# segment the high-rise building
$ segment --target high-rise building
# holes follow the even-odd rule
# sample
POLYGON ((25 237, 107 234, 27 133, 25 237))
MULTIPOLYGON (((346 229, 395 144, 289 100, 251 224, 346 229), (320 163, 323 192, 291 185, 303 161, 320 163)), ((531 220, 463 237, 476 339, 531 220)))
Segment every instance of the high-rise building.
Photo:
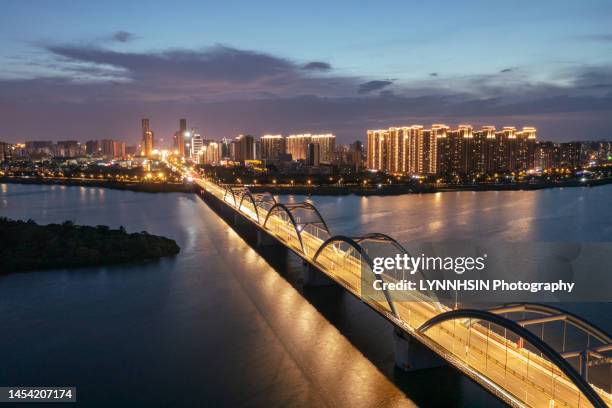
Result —
POLYGON ((306 165, 311 166, 319 166, 320 162, 320 148, 321 146, 317 143, 309 143, 307 146, 307 150, 306 165))
POLYGON ((260 138, 261 144, 261 155, 262 159, 269 161, 277 161, 280 159, 281 155, 285 153, 286 149, 286 143, 285 138, 281 135, 264 135, 260 138))
POLYGON ((147 118, 142 119, 142 140, 141 149, 142 147, 141 155, 145 157, 151 157, 153 152, 154 146, 154 132, 151 130, 148 117, 147 118))
POLYGON ((184 157, 186 152, 185 147, 185 138, 187 131, 187 123, 186 119, 179 119, 179 130, 174 134, 173 141, 173 146, 175 150, 179 156, 184 157))
POLYGON ((581 162, 582 150, 582 142, 566 142, 559 144, 559 156, 558 167, 565 168, 572 168, 580 166, 581 162))
POLYGON ((214 141, 208 140, 204 140, 202 148, 199 152, 198 157, 198 164, 209 164, 214 165, 218 164, 221 159, 220 144, 214 141))
POLYGON ((8 161, 12 156, 12 148, 11 144, 4 142, 0 142, 0 163, 6 161, 8 161))
POLYGON ((56 147, 56 156, 61 157, 76 157, 80 155, 80 143, 75 140, 68 140, 66 141, 58 141, 56 147))
POLYGON ((254 140, 253 136, 249 135, 239 135, 233 142, 233 147, 234 151, 232 157, 232 159, 239 162, 243 162, 247 160, 255 160, 255 151, 254 140))
POLYGON ((55 147, 53 141, 26 141, 25 144, 25 150, 27 154, 31 156, 36 155, 51 156, 55 154, 55 147))
POLYGON ((307 146, 311 141, 311 134, 298 134, 296 135, 289 135, 286 140, 286 145, 287 153, 291 155, 293 160, 305 160, 307 153, 307 146))
POLYGON ((289 135, 286 140, 287 153, 292 155, 293 160, 305 160, 307 156, 307 145, 310 143, 318 143, 320 146, 320 162, 326 164, 330 164, 332 163, 335 151, 335 135, 331 134, 298 134, 296 135, 289 135))
POLYGON ((317 134, 312 136, 311 142, 319 144, 319 149, 320 163, 325 164, 331 164, 333 161, 336 143, 336 136, 332 134, 317 134))
POLYGON ((232 147, 232 141, 226 138, 223 138, 221 142, 221 146, 220 150, 221 158, 226 159, 232 158, 231 145, 232 147))
POLYGON ((203 140, 200 134, 192 130, 191 135, 191 139, 190 146, 189 155, 192 160, 197 161, 198 159, 199 152, 200 152, 203 146, 203 140))
POLYGON ((126 155, 126 147, 125 142, 120 141, 116 140, 105 139, 100 142, 101 152, 103 156, 109 159, 118 158, 124 158, 126 155))
POLYGON ((387 171, 387 146, 386 139, 389 135, 389 131, 384 129, 377 130, 367 130, 367 168, 370 170, 376 170, 387 171))
POLYGON ((419 125, 368 131, 368 142, 367 165, 369 169, 380 170, 395 174, 438 174, 446 176, 464 176, 480 173, 524 171, 534 168, 536 128, 526 127, 520 132, 513 127, 506 127, 498 133, 493 126, 486 126, 475 132, 471 125, 460 125, 454 130, 445 125, 435 123, 429 130, 419 125))
POLYGON ((363 145, 361 141, 356 141, 350 145, 350 151, 351 163, 355 167, 355 171, 360 171, 363 167, 363 145))
POLYGON ((535 168, 539 170, 548 170, 555 167, 559 160, 559 145, 549 141, 544 142, 537 142, 535 150, 535 168))
POLYGON ((437 145, 436 132, 418 125, 401 127, 393 127, 386 130, 374 130, 368 131, 368 169, 382 170, 394 174, 431 174, 436 172, 437 166, 437 145))
POLYGON ((86 142, 86 154, 92 156, 99 154, 101 150, 100 144, 98 140, 90 140, 86 142))

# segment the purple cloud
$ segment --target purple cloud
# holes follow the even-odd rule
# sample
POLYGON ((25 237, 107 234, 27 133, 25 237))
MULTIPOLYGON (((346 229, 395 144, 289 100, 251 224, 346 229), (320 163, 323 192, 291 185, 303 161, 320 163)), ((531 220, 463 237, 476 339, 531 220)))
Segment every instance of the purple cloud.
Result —
POLYGON ((375 91, 380 90, 394 83, 392 82, 394 81, 384 80, 374 80, 364 83, 360 84, 359 86, 358 93, 361 94, 366 94, 375 91))
POLYGON ((313 61, 303 65, 302 68, 303 70, 316 71, 330 71, 332 67, 329 63, 317 61, 313 61))
POLYGON ((119 137, 138 142, 140 117, 150 117, 157 135, 166 139, 175 131, 177 118, 185 117, 205 135, 212 138, 231 137, 238 133, 285 133, 309 130, 336 132, 343 143, 364 137, 367 128, 417 123, 445 122, 452 124, 469 121, 476 125, 484 123, 538 126, 544 138, 554 139, 585 138, 606 131, 612 109, 612 69, 608 66, 580 67, 562 73, 563 86, 552 83, 531 83, 521 69, 509 75, 500 72, 456 78, 430 76, 421 81, 403 82, 399 79, 371 80, 364 76, 337 75, 327 63, 315 61, 304 64, 266 53, 220 45, 198 50, 177 49, 145 53, 121 52, 96 46, 45 45, 45 63, 60 75, 22 79, 0 79, 0 138, 13 141, 36 138, 43 134, 52 139, 119 137))

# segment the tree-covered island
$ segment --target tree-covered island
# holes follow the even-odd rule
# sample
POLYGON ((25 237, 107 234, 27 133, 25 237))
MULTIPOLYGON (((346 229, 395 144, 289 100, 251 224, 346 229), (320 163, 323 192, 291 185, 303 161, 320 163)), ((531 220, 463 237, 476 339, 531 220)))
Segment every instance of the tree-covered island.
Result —
POLYGON ((40 225, 31 220, 23 221, 0 217, 0 275, 12 272, 35 270, 109 265, 130 262, 145 261, 178 254, 180 249, 176 242, 171 239, 142 232, 138 233, 128 233, 122 226, 118 229, 111 229, 107 226, 80 226, 68 221, 61 224, 40 225))

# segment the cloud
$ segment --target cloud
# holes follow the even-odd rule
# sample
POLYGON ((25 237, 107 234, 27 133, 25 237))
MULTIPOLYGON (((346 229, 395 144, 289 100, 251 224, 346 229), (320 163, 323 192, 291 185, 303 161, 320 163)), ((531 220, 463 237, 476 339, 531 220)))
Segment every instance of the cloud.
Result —
POLYGON ((612 42, 612 34, 603 33, 601 34, 597 34, 585 35, 574 37, 580 40, 594 41, 597 42, 612 42))
POLYGON ((112 34, 111 39, 116 42, 125 43, 133 41, 136 37, 135 35, 129 32, 120 30, 112 34))
POLYGON ((358 92, 360 94, 364 94, 369 93, 373 91, 380 90, 394 83, 392 82, 394 81, 384 80, 373 80, 361 84, 359 85, 358 92))
POLYGON ((303 64, 273 54, 221 45, 193 50, 173 49, 151 52, 123 52, 91 45, 47 44, 42 47, 43 57, 37 60, 36 72, 41 73, 46 68, 51 74, 0 80, 0 135, 10 140, 34 139, 42 133, 48 138, 100 138, 109 136, 125 138, 134 142, 138 140, 138 122, 141 117, 149 116, 158 135, 170 135, 175 131, 177 118, 186 117, 209 138, 231 137, 238 133, 287 133, 307 130, 336 132, 341 142, 348 142, 364 135, 365 129, 415 123, 462 122, 522 125, 534 125, 550 133, 542 136, 551 139, 571 138, 578 129, 585 131, 578 138, 601 133, 612 111, 612 66, 581 66, 559 72, 559 77, 549 82, 536 81, 528 76, 528 69, 510 68, 512 75, 501 72, 455 77, 430 75, 420 80, 387 78, 375 80, 366 76, 339 74, 323 62, 315 61, 303 64), (568 117, 581 125, 572 127, 568 117), (326 71, 325 76, 312 74, 326 71))
POLYGON ((329 63, 317 61, 313 61, 303 65, 301 68, 304 70, 317 71, 330 71, 332 67, 329 63))

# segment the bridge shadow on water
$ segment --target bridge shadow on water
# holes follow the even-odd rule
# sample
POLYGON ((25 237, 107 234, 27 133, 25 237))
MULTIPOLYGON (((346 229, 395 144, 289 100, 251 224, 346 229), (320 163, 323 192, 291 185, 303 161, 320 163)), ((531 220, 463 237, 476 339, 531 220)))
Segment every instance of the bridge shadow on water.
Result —
POLYGON ((418 406, 427 407, 502 407, 507 406, 482 387, 450 366, 420 370, 413 372, 405 372, 395 367, 393 333, 393 328, 391 324, 367 305, 338 285, 312 287, 304 285, 302 274, 302 260, 290 250, 281 245, 257 246, 257 227, 243 220, 236 224, 233 211, 221 203, 212 199, 203 199, 209 206, 218 215, 297 291, 359 351, 388 379, 418 406))

